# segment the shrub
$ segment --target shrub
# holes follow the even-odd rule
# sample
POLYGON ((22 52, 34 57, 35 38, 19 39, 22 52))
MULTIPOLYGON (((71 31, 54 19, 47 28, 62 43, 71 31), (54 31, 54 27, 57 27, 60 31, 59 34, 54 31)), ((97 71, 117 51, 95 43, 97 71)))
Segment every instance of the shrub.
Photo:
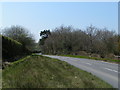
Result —
POLYGON ((6 61, 14 61, 12 59, 19 56, 30 53, 30 51, 26 49, 23 45, 15 40, 12 39, 8 37, 2 36, 2 56, 3 62, 6 61))

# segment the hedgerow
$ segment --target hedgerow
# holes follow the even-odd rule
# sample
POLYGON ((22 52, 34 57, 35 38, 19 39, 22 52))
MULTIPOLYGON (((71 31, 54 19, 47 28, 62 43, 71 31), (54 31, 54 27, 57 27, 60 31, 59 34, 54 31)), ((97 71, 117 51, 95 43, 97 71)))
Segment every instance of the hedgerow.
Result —
POLYGON ((24 47, 21 43, 8 37, 2 36, 2 57, 3 61, 14 61, 14 57, 15 59, 16 57, 24 55, 30 53, 30 51, 24 47))

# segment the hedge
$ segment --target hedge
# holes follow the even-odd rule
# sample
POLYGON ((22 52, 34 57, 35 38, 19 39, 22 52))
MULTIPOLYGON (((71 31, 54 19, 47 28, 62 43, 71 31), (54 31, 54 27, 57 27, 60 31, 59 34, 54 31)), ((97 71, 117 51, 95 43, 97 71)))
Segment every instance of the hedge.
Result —
POLYGON ((30 53, 30 51, 25 48, 21 43, 8 37, 2 36, 2 57, 3 61, 13 61, 14 58, 19 56, 23 56, 22 55, 30 53))

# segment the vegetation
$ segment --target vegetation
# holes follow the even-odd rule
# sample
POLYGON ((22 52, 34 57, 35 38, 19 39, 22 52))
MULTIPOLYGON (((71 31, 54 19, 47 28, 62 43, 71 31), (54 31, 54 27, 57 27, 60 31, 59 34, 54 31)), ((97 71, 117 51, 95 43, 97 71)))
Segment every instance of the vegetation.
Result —
POLYGON ((2 69, 0 69, 0 90, 2 87, 2 69))
POLYGON ((116 60, 107 58, 103 58, 91 57, 85 56, 73 55, 61 55, 64 56, 69 57, 82 58, 90 59, 95 60, 100 60, 110 62, 116 63, 120 63, 120 60, 116 60))
MULTIPOLYGON (((65 55, 69 54, 74 55, 82 55, 77 52, 82 51, 83 51, 89 54, 89 55, 96 54, 100 55, 101 58, 106 58, 108 56, 113 54, 113 58, 115 54, 116 55, 120 55, 120 49, 118 49, 119 45, 118 39, 120 39, 118 35, 113 31, 111 31, 105 28, 101 29, 95 27, 91 25, 92 26, 87 27, 86 30, 76 29, 70 26, 66 27, 65 26, 61 26, 52 30, 50 35, 44 40, 44 44, 40 44, 42 48, 42 52, 46 54, 52 54, 65 55)), ((41 41, 38 43, 42 43, 41 41)))
POLYGON ((28 30, 23 27, 19 26, 10 26, 12 27, 3 29, 3 35, 7 37, 9 37, 19 42, 26 48, 30 50, 32 50, 34 48, 35 40, 33 38, 32 34, 29 33, 28 30))
POLYGON ((40 45, 44 45, 45 40, 48 38, 51 33, 50 34, 50 30, 45 30, 40 32, 40 36, 43 37, 39 40, 40 44, 39 42, 40 45))
POLYGON ((2 40, 3 50, 2 48, 3 55, 2 53, 3 57, 2 55, 3 62, 8 61, 8 62, 15 61, 24 56, 29 54, 34 51, 34 48, 35 50, 37 46, 37 42, 36 44, 35 41, 32 35, 32 34, 29 33, 28 30, 23 27, 19 26, 12 26, 8 28, 4 28, 2 31, 2 40))
POLYGON ((3 88, 112 88, 112 86, 108 84, 96 77, 89 73, 79 69, 63 61, 42 56, 37 55, 33 55, 26 58, 16 62, 17 63, 12 63, 12 65, 11 66, 4 69, 3 72, 3 88))
POLYGON ((31 52, 29 50, 24 47, 21 43, 8 37, 2 36, 2 56, 3 62, 8 61, 10 62, 16 60, 13 58, 15 58, 19 56, 26 55, 24 54, 28 54, 31 52))
POLYGON ((24 28, 19 26, 13 26, 9 28, 5 28, 3 31, 3 35, 1 35, 3 48, 2 49, 3 57, 2 59, 4 63, 7 63, 6 67, 3 71, 3 88, 72 88, 112 88, 112 86, 108 84, 96 77, 89 73, 79 69, 63 61, 33 54, 26 57, 24 57, 32 52, 36 53, 41 51, 46 54, 52 54, 61 55, 80 58, 98 59, 106 61, 115 62, 119 63, 119 60, 114 60, 113 56, 118 55, 116 56, 120 55, 120 36, 115 33, 115 32, 107 30, 106 28, 102 29, 99 29, 91 25, 91 26, 86 28, 86 30, 76 29, 70 26, 66 27, 63 26, 56 28, 50 32, 50 30, 45 30, 40 32, 41 39, 39 40, 39 44, 35 42, 32 35, 24 28), (109 57, 109 59, 103 59, 107 57, 109 57), (93 56, 98 56, 96 57, 93 56))

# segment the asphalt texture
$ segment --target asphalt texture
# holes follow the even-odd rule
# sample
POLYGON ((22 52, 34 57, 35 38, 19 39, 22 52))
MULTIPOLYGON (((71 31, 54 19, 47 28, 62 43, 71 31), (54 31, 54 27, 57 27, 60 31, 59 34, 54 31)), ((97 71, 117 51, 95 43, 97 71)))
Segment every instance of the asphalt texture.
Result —
POLYGON ((112 63, 101 61, 88 59, 78 58, 68 57, 62 56, 48 55, 42 55, 44 56, 51 57, 49 58, 54 58, 67 62, 72 65, 74 65, 74 66, 79 68, 85 71, 89 72, 105 81, 106 82, 110 84, 115 88, 119 88, 120 84, 118 82, 118 77, 120 73, 118 69, 118 64, 112 63))

